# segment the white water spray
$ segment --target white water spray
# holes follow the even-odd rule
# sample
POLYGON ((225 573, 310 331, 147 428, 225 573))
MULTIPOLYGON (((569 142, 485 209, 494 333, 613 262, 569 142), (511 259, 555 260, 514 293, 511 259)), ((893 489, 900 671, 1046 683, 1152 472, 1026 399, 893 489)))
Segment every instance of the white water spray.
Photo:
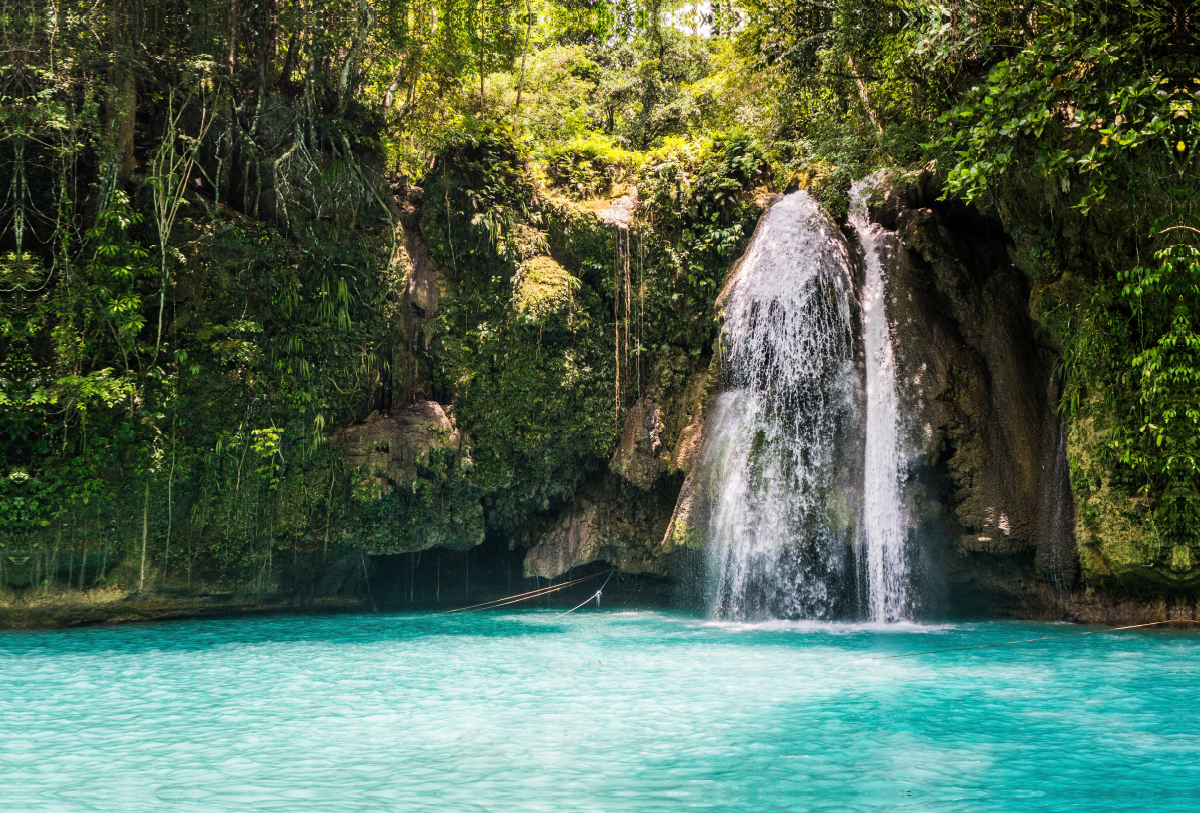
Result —
POLYGON ((850 303, 851 280, 847 252, 811 196, 799 191, 783 199, 766 214, 725 299, 725 358, 730 371, 725 392, 718 397, 707 425, 705 450, 701 460, 701 489, 709 507, 706 527, 715 616, 729 618, 822 617, 839 612, 838 585, 845 582, 847 543, 853 532, 852 504, 838 487, 841 425, 854 422, 853 330, 850 303))
POLYGON ((866 415, 858 409, 850 258, 834 226, 806 192, 789 194, 766 214, 724 300, 727 384, 707 420, 705 448, 699 463, 699 495, 708 507, 704 531, 708 547, 713 616, 732 619, 823 618, 853 614, 855 586, 850 545, 856 542, 865 567, 868 613, 872 621, 895 621, 907 618, 906 520, 901 492, 904 468, 894 355, 884 302, 884 275, 875 228, 866 216, 866 185, 856 185, 851 222, 862 238, 866 263, 861 324, 866 371, 866 415))
POLYGON ((866 201, 874 184, 868 179, 852 186, 849 219, 859 236, 863 248, 864 274, 862 313, 865 368, 866 406, 862 532, 867 570, 868 608, 871 620, 878 622, 904 620, 909 616, 907 563, 906 559, 907 521, 901 490, 902 479, 907 463, 901 440, 901 420, 896 388, 895 358, 885 299, 885 273, 880 255, 880 227, 870 221, 866 201))

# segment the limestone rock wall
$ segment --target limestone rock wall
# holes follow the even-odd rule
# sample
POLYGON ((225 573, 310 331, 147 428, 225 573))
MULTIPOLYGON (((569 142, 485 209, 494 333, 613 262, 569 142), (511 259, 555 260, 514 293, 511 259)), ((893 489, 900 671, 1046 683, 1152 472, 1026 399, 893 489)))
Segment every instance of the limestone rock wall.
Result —
POLYGON ((607 470, 598 474, 573 497, 553 527, 541 535, 525 557, 525 574, 552 578, 580 565, 604 560, 628 572, 666 575, 670 569, 668 558, 671 521, 682 483, 691 466, 699 446, 705 404, 709 395, 710 370, 695 370, 682 347, 662 356, 651 371, 649 386, 625 417, 622 435, 607 470))
POLYGON ((936 180, 927 174, 906 180, 894 176, 881 183, 871 201, 871 217, 888 231, 884 240, 887 307, 897 354, 897 383, 913 464, 910 488, 914 533, 925 540, 945 539, 940 565, 946 569, 954 602, 975 604, 984 597, 1000 604, 1043 602, 1046 584, 1068 590, 1078 576, 1072 495, 1066 471, 1064 437, 1058 416, 1057 354, 1029 314, 1029 284, 1009 256, 1010 244, 998 222, 939 202, 936 180))
MULTIPOLYGON (((1009 242, 997 222, 940 204, 935 178, 886 178, 872 201, 872 216, 883 228, 889 316, 897 352, 898 393, 909 422, 905 428, 911 465, 908 488, 915 569, 926 582, 947 577, 952 604, 1046 605, 1047 584, 1067 588, 1078 578, 1078 558, 1073 535, 1074 511, 1065 462, 1065 443, 1057 415, 1056 355, 1029 315, 1029 284, 1009 258, 1009 242)), ((602 560, 639 572, 668 573, 673 552, 702 544, 693 522, 692 468, 702 444, 705 409, 720 383, 719 353, 706 370, 691 370, 681 349, 673 359, 661 359, 651 376, 653 383, 626 416, 620 442, 608 468, 581 490, 530 550, 524 562, 528 575, 555 576, 581 564, 602 560)), ((847 228, 846 241, 856 246, 856 236, 847 228)))
MULTIPOLYGON (((884 178, 870 202, 871 219, 882 227, 888 310, 897 354, 898 393, 909 422, 904 429, 911 463, 907 488, 916 566, 922 578, 944 574, 950 605, 992 612, 1007 609, 1023 614, 1060 615, 1092 573, 1145 570, 1138 529, 1117 510, 1101 529, 1081 519, 1071 482, 1072 467, 1081 473, 1080 426, 1065 430, 1058 417, 1057 350, 1030 313, 1031 282, 1022 242, 1015 245, 999 219, 941 201, 936 176, 925 174, 884 178)), ((553 578, 581 565, 603 560, 629 572, 669 574, 674 553, 701 543, 689 521, 692 508, 690 474, 702 444, 705 409, 720 385, 720 353, 702 365, 688 346, 657 353, 641 397, 623 414, 620 438, 611 460, 579 475, 510 545, 526 546, 525 574, 553 578)), ((345 452, 365 494, 394 495, 425 479, 440 491, 419 527, 410 528, 402 549, 416 550, 435 545, 462 549, 483 541, 487 494, 467 487, 471 446, 454 425, 452 407, 436 402, 420 359, 430 358, 429 329, 441 301, 455 294, 422 247, 418 226, 405 229, 405 327, 393 408, 345 431, 345 452)), ((557 272, 557 260, 579 264, 578 245, 559 240, 543 264, 557 272)), ((406 225, 415 225, 420 191, 408 191, 406 225)), ((853 231, 846 228, 847 243, 858 245, 853 231)))
POLYGON ((372 521, 366 524, 378 529, 372 538, 374 552, 415 551, 438 547, 463 551, 481 543, 484 538, 484 514, 478 491, 466 479, 472 465, 468 441, 439 403, 422 399, 392 411, 391 415, 374 412, 363 423, 345 429, 340 438, 346 466, 350 470, 356 500, 372 521))
POLYGON ((391 492, 393 488, 410 484, 419 477, 418 467, 428 467, 435 452, 446 452, 457 459, 456 464, 469 466, 469 453, 465 447, 465 438, 457 429, 439 403, 423 400, 398 408, 391 416, 372 412, 364 422, 346 429, 341 437, 347 466, 356 472, 360 485, 374 496, 382 496, 391 492))

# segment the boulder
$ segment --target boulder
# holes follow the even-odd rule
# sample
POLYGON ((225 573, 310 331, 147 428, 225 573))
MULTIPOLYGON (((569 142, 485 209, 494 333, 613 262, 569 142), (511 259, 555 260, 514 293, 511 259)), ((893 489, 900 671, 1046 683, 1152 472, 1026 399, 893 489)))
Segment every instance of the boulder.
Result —
POLYGON ((643 489, 649 489, 657 478, 661 469, 665 469, 669 456, 660 461, 659 456, 664 447, 662 412, 658 404, 647 396, 643 396, 635 404, 630 412, 616 450, 610 464, 610 468, 631 483, 643 489))
POLYGON ((419 476, 418 468, 427 468, 436 454, 446 455, 457 467, 469 463, 464 438, 439 404, 433 401, 417 401, 387 416, 374 411, 362 424, 347 428, 341 436, 347 465, 357 471, 358 483, 375 497, 385 496, 395 487, 413 483, 419 476))

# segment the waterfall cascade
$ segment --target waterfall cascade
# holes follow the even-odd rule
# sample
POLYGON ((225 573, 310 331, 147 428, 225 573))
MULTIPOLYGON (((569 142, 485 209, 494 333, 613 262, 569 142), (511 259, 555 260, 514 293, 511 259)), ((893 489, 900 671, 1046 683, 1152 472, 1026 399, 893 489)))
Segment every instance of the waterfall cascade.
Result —
POLYGON ((893 621, 905 618, 908 612, 906 558, 907 525, 900 485, 907 462, 901 443, 901 420, 896 388, 896 368, 890 327, 886 311, 884 271, 879 241, 881 228, 870 221, 866 201, 872 181, 857 182, 852 188, 849 220, 859 236, 863 251, 864 276, 861 300, 863 343, 864 347, 866 403, 862 519, 860 557, 866 562, 869 618, 873 621, 893 621))
POLYGON ((883 272, 874 230, 866 216, 863 188, 856 187, 852 223, 861 235, 866 258, 862 308, 855 301, 851 259, 837 230, 805 191, 788 195, 767 212, 740 267, 723 296, 725 387, 708 418, 699 471, 700 495, 708 507, 705 528, 714 615, 730 618, 825 618, 867 614, 874 621, 902 620, 907 611, 904 545, 907 532, 901 497, 903 466, 894 358, 883 298, 883 272), (865 404, 856 363, 856 349, 865 361, 865 404))

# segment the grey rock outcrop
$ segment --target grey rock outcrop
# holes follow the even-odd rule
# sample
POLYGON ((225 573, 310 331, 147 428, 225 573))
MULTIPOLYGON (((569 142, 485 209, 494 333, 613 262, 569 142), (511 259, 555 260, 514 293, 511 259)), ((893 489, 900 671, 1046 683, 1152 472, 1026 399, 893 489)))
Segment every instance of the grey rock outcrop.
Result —
POLYGON ((466 475, 472 466, 467 439, 439 404, 432 401, 418 401, 387 415, 372 413, 364 423, 347 428, 340 437, 346 463, 351 472, 358 503, 379 516, 395 515, 395 521, 373 524, 381 530, 372 538, 372 553, 418 551, 438 546, 461 551, 482 543, 484 536, 484 514, 478 491, 467 483, 466 475))
POLYGON ((604 560, 627 572, 665 574, 671 569, 661 542, 666 536, 682 479, 690 469, 698 448, 710 375, 708 370, 696 370, 683 350, 677 348, 654 365, 644 394, 627 413, 622 435, 607 471, 594 478, 573 497, 552 528, 540 536, 525 558, 526 574, 553 578, 579 565, 604 560))
POLYGON ((585 487, 561 514, 554 528, 547 533, 528 551, 524 560, 524 575, 553 578, 579 566, 603 560, 627 573, 666 574, 664 563, 645 542, 656 526, 660 528, 669 515, 669 508, 632 494, 632 490, 610 480, 585 487))

